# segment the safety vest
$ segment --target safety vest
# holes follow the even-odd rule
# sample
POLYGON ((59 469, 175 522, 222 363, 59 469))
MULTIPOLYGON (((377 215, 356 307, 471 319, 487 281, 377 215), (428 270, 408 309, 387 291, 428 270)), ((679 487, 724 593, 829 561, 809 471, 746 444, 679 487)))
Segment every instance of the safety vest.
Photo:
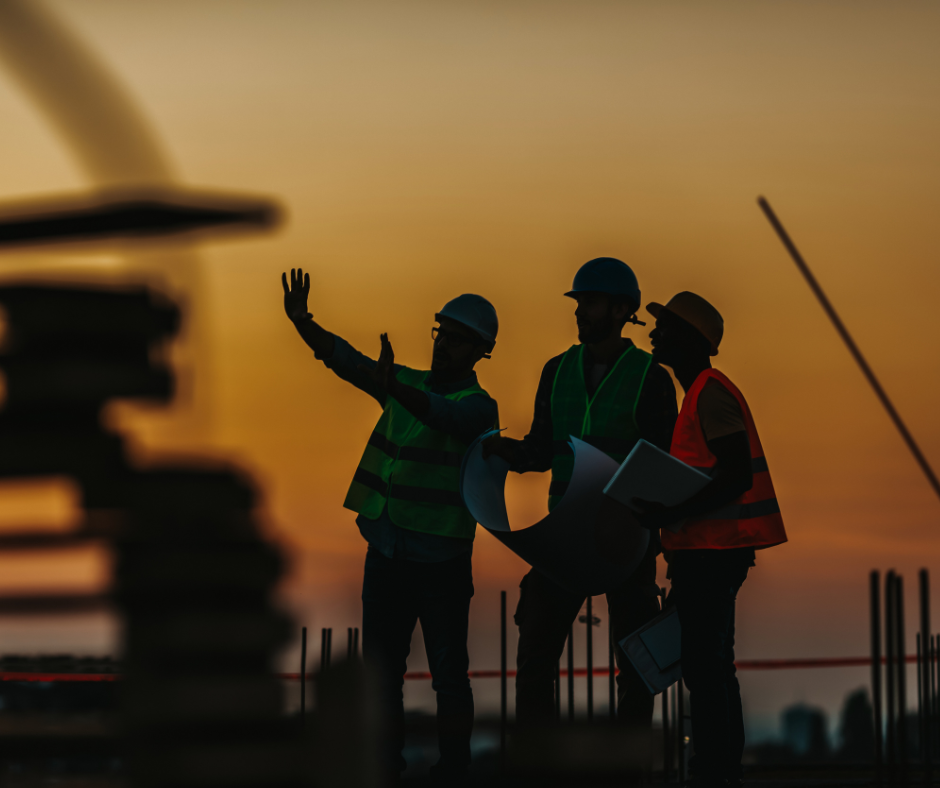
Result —
POLYGON ((687 521, 676 534, 665 528, 661 532, 663 548, 667 550, 693 549, 765 548, 786 542, 787 538, 764 452, 749 408, 742 394, 722 372, 712 369, 701 372, 686 395, 675 427, 670 453, 682 461, 707 473, 716 465, 717 459, 708 448, 698 416, 698 398, 707 381, 714 379, 727 389, 739 403, 743 414, 750 446, 753 477, 753 486, 733 502, 700 518, 687 521))
MULTIPOLYGON (((387 396, 383 412, 370 437, 344 501, 344 506, 371 519, 379 519, 385 505, 393 524, 408 530, 453 537, 473 539, 476 522, 464 505, 459 494, 459 476, 462 458, 467 446, 452 435, 428 427, 391 396, 387 396)), ((428 392, 430 372, 401 367, 395 378, 400 382, 428 392)), ((454 401, 470 396, 487 393, 475 382, 471 387, 443 396, 454 401)))
POLYGON ((553 437, 552 479, 549 491, 549 511, 561 500, 570 481, 574 466, 574 456, 569 440, 572 435, 598 448, 619 463, 625 459, 639 438, 635 417, 636 406, 652 357, 633 345, 619 357, 591 397, 588 397, 584 375, 584 345, 573 345, 563 356, 556 373, 552 389, 551 402, 553 437))

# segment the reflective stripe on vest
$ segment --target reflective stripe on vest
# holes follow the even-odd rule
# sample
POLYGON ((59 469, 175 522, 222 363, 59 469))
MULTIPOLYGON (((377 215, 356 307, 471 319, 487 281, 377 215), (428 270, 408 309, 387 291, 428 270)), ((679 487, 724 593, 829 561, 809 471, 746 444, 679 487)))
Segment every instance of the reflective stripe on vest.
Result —
POLYGON ((781 513, 762 446, 749 408, 742 394, 724 374, 712 368, 701 372, 685 396, 674 432, 671 450, 672 455, 710 475, 718 460, 708 448, 698 415, 698 398, 707 381, 714 379, 728 390, 738 402, 744 417, 752 456, 753 485, 750 489, 733 502, 702 517, 687 521, 677 533, 662 529, 662 543, 665 550, 688 549, 726 549, 743 547, 766 548, 787 541, 781 513))
POLYGON ((592 397, 588 398, 584 375, 584 345, 574 345, 564 354, 557 370, 553 384, 551 399, 553 434, 552 480, 549 490, 549 510, 553 509, 565 493, 573 471, 574 459, 569 439, 572 435, 594 446, 621 463, 640 437, 635 418, 636 406, 652 357, 635 346, 631 346, 619 357, 603 379, 592 397))
MULTIPOLYGON (((473 539, 476 523, 459 497, 459 469, 466 446, 455 437, 427 427, 392 397, 387 397, 384 410, 370 437, 345 499, 344 506, 371 519, 379 518, 387 504, 392 523, 405 529, 440 535, 473 539)), ((402 368, 396 378, 403 383, 427 392, 429 372, 402 368)), ((466 389, 443 396, 453 401, 480 394, 488 396, 478 383, 466 389)))

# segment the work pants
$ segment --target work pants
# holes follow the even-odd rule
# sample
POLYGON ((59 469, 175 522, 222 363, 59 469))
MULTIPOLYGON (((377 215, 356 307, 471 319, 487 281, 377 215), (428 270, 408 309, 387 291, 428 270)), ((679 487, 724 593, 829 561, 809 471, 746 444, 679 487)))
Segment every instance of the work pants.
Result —
POLYGON ((671 556, 670 565, 673 590, 670 597, 675 603, 681 626, 681 662, 684 681, 689 691, 694 755, 690 763, 690 771, 696 778, 706 782, 741 779, 741 761, 745 742, 741 694, 734 664, 735 604, 736 596, 753 562, 753 549, 715 550, 676 550, 671 556))
MULTIPOLYGON (((584 602, 584 598, 562 588, 533 568, 522 580, 520 598, 514 619, 519 628, 516 687, 516 719, 519 724, 544 723, 555 719, 554 685, 556 668, 563 651, 569 630, 584 602)), ((608 610, 616 644, 659 613, 656 580, 655 546, 651 545, 638 568, 628 580, 607 594, 608 610)), ((654 698, 622 650, 617 645, 614 656, 621 673, 617 676, 618 696, 618 719, 625 724, 649 729, 652 719, 654 698)))
POLYGON ((390 559, 370 547, 366 557, 362 597, 363 605, 363 656, 378 671, 387 733, 386 766, 392 772, 404 770, 406 765, 401 753, 404 745, 403 684, 412 637, 417 621, 421 622, 433 688, 437 695, 437 725, 440 755, 439 770, 463 771, 470 763, 470 740, 474 711, 472 692, 468 676, 469 660, 467 647, 469 606, 473 591, 470 552, 446 561, 430 563, 390 559))

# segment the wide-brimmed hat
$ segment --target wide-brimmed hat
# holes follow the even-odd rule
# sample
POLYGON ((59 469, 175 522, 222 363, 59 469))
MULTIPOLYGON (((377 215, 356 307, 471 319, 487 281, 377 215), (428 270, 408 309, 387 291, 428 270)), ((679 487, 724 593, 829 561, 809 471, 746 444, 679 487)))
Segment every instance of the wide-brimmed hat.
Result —
POLYGON ((646 306, 647 311, 656 318, 665 310, 681 318, 700 332, 711 344, 711 356, 717 355, 718 347, 723 335, 723 318, 716 308, 703 298, 691 292, 684 291, 675 295, 664 305, 653 302, 646 306))

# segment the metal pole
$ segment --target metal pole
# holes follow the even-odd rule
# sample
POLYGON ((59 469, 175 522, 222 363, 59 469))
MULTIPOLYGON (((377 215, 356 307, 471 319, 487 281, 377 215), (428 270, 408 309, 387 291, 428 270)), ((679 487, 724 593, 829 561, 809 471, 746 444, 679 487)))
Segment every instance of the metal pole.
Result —
POLYGON ((355 627, 353 631, 353 657, 358 660, 359 650, 359 628, 355 627))
POLYGON ((346 656, 347 660, 351 659, 352 653, 352 648, 353 632, 351 627, 347 627, 347 649, 346 656))
POLYGON ((505 766, 506 748, 507 706, 507 618, 506 591, 501 591, 500 598, 500 752, 501 766, 505 766))
POLYGON ((920 634, 918 631, 915 635, 915 657, 917 684, 917 702, 918 746, 922 759, 927 760, 924 751, 924 714, 923 691, 922 672, 921 668, 923 659, 920 634))
POLYGON ((907 720, 906 673, 907 669, 906 656, 903 578, 897 574, 896 579, 896 596, 895 600, 897 608, 896 623, 896 633, 897 641, 896 660, 898 676, 897 684, 898 716, 899 727, 896 747, 900 769, 901 786, 907 786, 909 773, 907 720))
POLYGON ((609 692, 609 716, 611 720, 615 719, 617 714, 616 701, 616 683, 615 676, 616 672, 615 651, 615 643, 612 619, 609 614, 609 624, 608 628, 609 640, 609 647, 608 662, 609 670, 608 674, 609 692))
POLYGON ((327 628, 321 628, 321 647, 320 668, 321 672, 326 669, 328 665, 327 646, 327 628))
POLYGON ((896 612, 895 595, 895 572, 891 569, 885 576, 885 603, 884 607, 886 663, 885 667, 886 701, 886 772, 887 782, 892 785, 896 782, 896 730, 895 699, 896 677, 895 654, 896 642, 894 621, 896 612))
POLYGON ((327 628, 326 655, 326 662, 328 669, 331 665, 332 636, 332 628, 327 628))
POLYGON ((555 668, 555 717, 557 721, 560 721, 561 715, 561 696, 562 692, 561 677, 561 659, 560 655, 555 668))
POLYGON ((918 685, 919 712, 921 725, 920 734, 924 774, 924 784, 928 786, 932 783, 932 756, 930 744, 930 702, 928 696, 930 681, 929 639, 930 635, 929 582, 929 573, 926 568, 922 568, 919 573, 920 609, 920 645, 918 685))
POLYGON ((678 781, 680 785, 684 783, 686 779, 685 758, 684 714, 684 699, 683 682, 681 678, 676 685, 676 691, 678 696, 677 705, 676 729, 677 733, 678 781))
POLYGON ((667 783, 669 777, 670 765, 670 747, 669 712, 668 705, 669 689, 668 687, 661 693, 662 719, 663 741, 663 784, 667 783))
POLYGON ((937 721, 937 635, 932 635, 930 639, 930 749, 932 754, 936 752, 937 740, 936 742, 938 726, 937 721))
POLYGON ((301 648, 300 681, 300 707, 301 725, 305 725, 305 701, 306 679, 306 665, 307 643, 307 627, 302 627, 301 648))
POLYGON ((569 722, 573 722, 575 713, 574 704, 574 668, 573 645, 573 622, 569 627, 567 651, 567 688, 568 716, 569 722))
POLYGON ((884 756, 882 701, 882 668, 881 627, 880 578, 878 570, 873 570, 870 574, 870 624, 871 646, 871 688, 873 711, 874 749, 874 761, 876 784, 881 785, 883 780, 884 756))
POLYGON ((940 482, 909 431, 833 307, 804 260, 765 198, 759 197, 758 204, 773 227, 841 337, 905 442, 936 494, 940 497, 940 482))
POLYGON ((679 683, 673 685, 671 693, 671 716, 672 724, 671 729, 672 741, 670 744, 670 765, 675 764, 678 775, 678 765, 676 753, 678 752, 678 717, 677 699, 679 683))
POLYGON ((587 718, 589 722, 593 720, 593 627, 592 598, 589 594, 587 597, 586 633, 587 671, 587 718))

